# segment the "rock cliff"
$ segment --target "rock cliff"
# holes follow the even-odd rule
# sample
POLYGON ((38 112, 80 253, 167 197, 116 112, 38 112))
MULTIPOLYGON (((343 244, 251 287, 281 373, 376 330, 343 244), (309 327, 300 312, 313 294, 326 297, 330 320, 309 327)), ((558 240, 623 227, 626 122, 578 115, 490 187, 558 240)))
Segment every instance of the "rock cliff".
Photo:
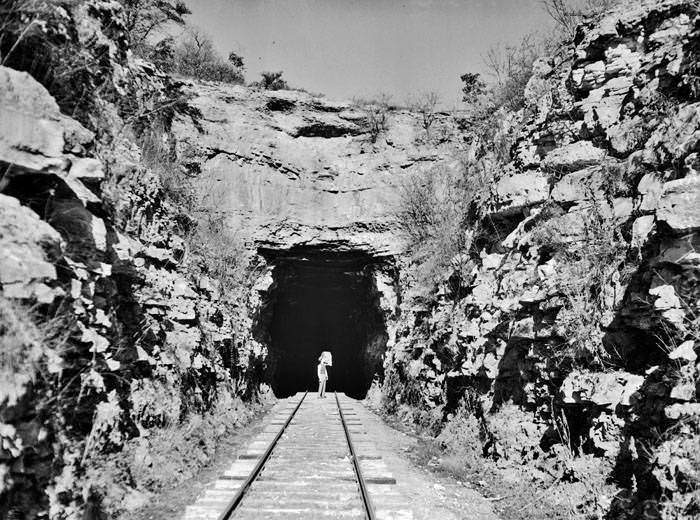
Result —
POLYGON ((243 87, 199 84, 188 86, 189 105, 201 115, 196 122, 185 116, 174 121, 172 131, 181 159, 197 169, 195 185, 204 207, 220 214, 225 220, 227 229, 246 234, 258 247, 285 250, 301 246, 322 247, 337 251, 362 251, 375 256, 392 256, 403 250, 393 216, 397 208, 399 187, 405 178, 431 167, 450 166, 456 159, 453 155, 454 125, 446 114, 439 115, 436 125, 443 137, 428 143, 415 115, 406 110, 390 110, 387 130, 374 142, 370 139, 366 115, 361 107, 348 102, 335 102, 296 91, 260 92, 243 87))
POLYGON ((466 401, 481 422, 483 452, 545 485, 569 480, 593 486, 576 505, 577 511, 620 518, 656 517, 689 519, 699 512, 697 457, 690 445, 698 443, 700 369, 697 363, 698 341, 700 190, 697 161, 700 130, 697 73, 700 14, 692 1, 627 2, 595 23, 580 25, 574 45, 563 54, 537 61, 526 91, 527 107, 517 115, 520 123, 509 162, 495 177, 484 225, 496 237, 470 258, 459 292, 445 283, 432 303, 403 299, 395 343, 386 358, 385 405, 392 409, 409 403, 424 411, 413 417, 420 423, 451 416, 466 401), (589 470, 597 464, 611 487, 596 486, 589 470), (588 460, 586 470, 566 462, 572 453, 588 460), (655 504, 658 500, 669 505, 660 513, 655 504), (514 403, 529 414, 510 412, 514 403), (595 493, 598 503, 586 503, 595 493))
POLYGON ((428 135, 416 113, 396 107, 386 111, 386 130, 373 135, 366 105, 329 100, 300 91, 266 91, 214 83, 175 81, 129 53, 121 9, 116 2, 93 0, 50 9, 40 35, 21 42, 28 56, 44 56, 47 71, 73 58, 88 66, 64 84, 31 68, 34 60, 11 59, 0 70, 0 325, 2 354, 0 393, 0 513, 61 518, 130 514, 163 487, 187 478, 211 457, 218 437, 250 418, 253 406, 267 391, 260 383, 286 359, 270 338, 275 303, 324 275, 329 291, 348 286, 362 309, 366 347, 360 362, 363 383, 382 375, 375 388, 384 409, 445 435, 454 432, 481 457, 550 492, 548 500, 596 518, 691 518, 699 513, 697 441, 700 437, 698 288, 700 108, 698 75, 700 18, 696 1, 672 0, 631 2, 579 28, 575 42, 555 56, 537 60, 526 90, 526 109, 499 115, 498 129, 512 144, 488 181, 469 253, 446 259, 437 286, 421 287, 396 213, 410 179, 463 172, 482 137, 453 114, 439 114, 428 135))
POLYGON ((99 69, 101 97, 85 112, 75 111, 80 122, 64 113, 56 100, 67 103, 62 86, 42 85, 28 73, 0 66, 0 328, 2 352, 0 371, 0 517, 76 518, 97 507, 115 513, 143 505, 153 490, 182 478, 212 457, 217 437, 251 418, 251 404, 258 394, 263 347, 252 339, 246 301, 224 291, 220 280, 192 268, 181 229, 176 225, 177 209, 168 201, 159 176, 148 166, 134 133, 145 112, 178 99, 177 86, 146 63, 133 59, 119 36, 122 10, 116 2, 78 2, 69 10, 54 5, 46 14, 45 34, 29 41, 30 46, 60 33, 76 39, 59 45, 76 45, 86 57, 86 75, 99 69), (169 427, 168 442, 193 444, 178 457, 159 435, 169 427), (110 459, 108 453, 119 453, 119 459, 110 459), (174 472, 162 472, 169 463, 174 472))

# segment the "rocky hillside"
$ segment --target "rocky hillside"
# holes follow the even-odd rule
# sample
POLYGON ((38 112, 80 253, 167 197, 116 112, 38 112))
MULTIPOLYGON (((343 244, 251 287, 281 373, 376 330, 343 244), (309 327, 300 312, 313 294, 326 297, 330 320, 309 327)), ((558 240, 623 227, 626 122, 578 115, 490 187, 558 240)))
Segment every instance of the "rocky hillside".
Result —
MULTIPOLYGON (((80 122, 63 112, 71 101, 63 86, 47 81, 45 87, 27 72, 0 66, 0 325, 2 360, 0 367, 0 515, 4 518, 92 518, 100 508, 111 513, 137 508, 149 499, 150 493, 187 478, 212 456, 217 438, 251 418, 251 404, 257 399, 262 346, 251 339, 246 300, 224 291, 221 279, 195 268, 186 235, 176 219, 180 215, 139 145, 142 126, 156 123, 154 113, 167 119, 168 109, 182 98, 177 86, 146 63, 133 59, 120 35, 122 19, 119 3, 94 1, 76 3, 70 12, 58 6, 41 14, 47 19, 42 32, 18 43, 29 53, 61 34, 53 53, 82 49, 71 57, 88 65, 77 87, 97 93, 92 99, 79 90, 85 111, 75 110, 80 122)), ((59 68, 58 55, 45 55, 59 68)))
MULTIPOLYGON (((49 3, 35 13, 43 22, 28 29, 20 11, 4 25, 11 51, 0 70, 0 245, 0 328, 3 354, 0 393, 0 515, 4 517, 97 518, 100 513, 129 516, 164 488, 185 480, 211 459, 219 437, 248 421, 267 390, 263 384, 270 300, 274 282, 268 253, 304 248, 329 253, 359 253, 389 264, 402 247, 392 217, 401 177, 451 159, 452 124, 444 114, 433 128, 443 136, 428 143, 413 113, 392 110, 391 125, 379 141, 371 138, 364 109, 294 91, 266 92, 215 83, 179 83, 133 55, 125 38, 124 15, 118 3, 90 0, 65 8, 49 3)), ((373 270, 372 283, 390 315, 395 306, 394 280, 381 269, 373 270)), ((385 341, 382 323, 376 323, 374 363, 380 363, 385 341)), ((364 273, 353 276, 365 284, 364 273)))
POLYGON ((212 458, 218 438, 250 419, 284 359, 270 332, 274 305, 324 274, 327 285, 352 289, 365 341, 361 367, 368 384, 378 376, 369 398, 383 410, 434 433, 451 468, 477 467, 552 506, 543 517, 695 519, 700 514, 698 304, 700 80, 698 76, 700 21, 697 3, 689 0, 635 1, 579 28, 574 44, 536 63, 525 93, 527 107, 516 113, 498 110, 485 131, 463 114, 437 114, 430 129, 421 126, 421 115, 404 109, 338 102, 296 91, 274 91, 170 78, 131 54, 118 2, 91 0, 60 7, 50 3, 33 32, 21 16, 8 25, 0 51, 15 50, 0 69, 0 372, 0 516, 12 518, 73 518, 128 517, 164 488, 188 479, 212 458), (457 223, 459 255, 452 244, 425 252, 407 246, 416 235, 403 217, 424 217, 419 206, 406 211, 407 192, 424 196, 437 180, 479 194, 437 210, 466 212, 431 224, 457 223))
MULTIPOLYGON (((700 513, 700 462, 697 449, 700 441, 699 288, 700 180, 698 166, 700 119, 698 60, 700 17, 697 3, 677 0, 626 3, 596 23, 579 27, 574 46, 559 56, 538 60, 526 89, 527 107, 516 115, 513 145, 509 161, 495 175, 480 227, 491 238, 475 243, 469 258, 443 274, 446 281, 460 279, 460 288, 446 282, 431 301, 403 298, 395 342, 385 361, 387 376, 380 391, 384 409, 439 430, 448 418, 444 445, 453 448, 455 431, 461 431, 462 442, 475 444, 474 457, 498 461, 492 469, 550 490, 543 496, 559 510, 589 518, 696 518, 700 513)), ((410 277, 405 277, 404 296, 411 287, 410 277)))

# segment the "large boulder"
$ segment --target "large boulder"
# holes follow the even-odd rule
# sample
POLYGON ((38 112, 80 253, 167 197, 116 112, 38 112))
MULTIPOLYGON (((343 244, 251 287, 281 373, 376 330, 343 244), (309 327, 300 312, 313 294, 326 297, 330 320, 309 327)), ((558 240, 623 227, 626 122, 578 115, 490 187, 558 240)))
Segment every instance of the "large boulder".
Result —
POLYGON ((589 141, 579 141, 556 149, 549 153, 542 162, 542 165, 546 170, 554 172, 571 172, 583 169, 591 166, 598 165, 607 155, 605 150, 596 147, 589 141))
POLYGON ((577 403, 584 404, 593 404, 614 410, 618 405, 629 406, 631 396, 640 389, 645 377, 620 371, 603 373, 582 371, 574 371, 567 376, 561 387, 561 398, 564 403, 571 404, 577 403))
MULTIPOLYGON (((105 177, 101 162, 97 159, 76 156, 75 152, 82 154, 95 136, 78 123, 62 114, 55 100, 46 89, 27 73, 0 66, 0 119, 3 123, 0 127, 0 164, 7 168, 0 187, 1 191, 17 177, 27 174, 52 174, 59 178, 62 190, 85 205, 99 203, 100 199, 84 183, 96 185, 105 177)), ((46 183, 54 182, 47 177, 46 183)))
POLYGON ((65 170, 67 161, 63 155, 64 139, 62 119, 58 105, 46 89, 33 79, 29 74, 0 66, 0 124, 0 161, 24 170, 34 172, 59 172, 65 170))
POLYGON ((45 222, 31 209, 21 206, 17 199, 0 194, 0 287, 5 296, 13 298, 28 299, 33 298, 45 303, 50 303, 61 290, 57 288, 52 288, 57 278, 55 263, 61 255, 61 236, 57 231, 45 222))
POLYGON ((669 226, 674 233, 683 234, 700 230, 700 177, 692 176, 668 182, 664 184, 657 211, 657 218, 669 226))
POLYGON ((498 212, 505 212, 542 203, 549 197, 549 186, 547 178, 541 172, 527 172, 507 176, 500 179, 497 183, 495 189, 498 202, 498 212))

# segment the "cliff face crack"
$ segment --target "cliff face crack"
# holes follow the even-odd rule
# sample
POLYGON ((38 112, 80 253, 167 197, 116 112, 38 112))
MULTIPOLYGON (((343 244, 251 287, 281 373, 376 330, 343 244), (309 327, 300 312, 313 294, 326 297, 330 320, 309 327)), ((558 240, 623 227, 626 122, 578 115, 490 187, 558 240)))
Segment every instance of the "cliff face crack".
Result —
POLYGON ((332 352, 335 365, 331 368, 328 387, 332 390, 342 391, 355 398, 363 398, 376 374, 380 371, 387 337, 373 276, 372 259, 357 253, 322 252, 308 247, 287 255, 275 258, 274 281, 265 310, 258 325, 259 331, 268 345, 268 355, 265 368, 266 380, 278 397, 286 397, 299 391, 312 390, 317 386, 316 369, 320 353, 325 350, 332 352))
POLYGON ((276 160, 270 155, 260 151, 254 150, 248 155, 243 154, 233 151, 210 147, 204 161, 210 161, 215 159, 220 156, 224 156, 234 161, 242 161, 246 164, 257 164, 275 169, 292 180, 298 179, 301 175, 301 171, 295 169, 289 165, 276 160))

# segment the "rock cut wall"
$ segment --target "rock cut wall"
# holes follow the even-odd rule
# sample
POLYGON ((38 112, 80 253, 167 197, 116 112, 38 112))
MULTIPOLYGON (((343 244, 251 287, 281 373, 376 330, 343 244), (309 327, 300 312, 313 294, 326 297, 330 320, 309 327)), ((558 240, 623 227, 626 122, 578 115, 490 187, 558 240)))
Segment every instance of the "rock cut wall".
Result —
MULTIPOLYGON (((669 502, 666 518, 690 518, 698 511, 696 446, 698 441, 700 374, 698 359, 700 187, 698 166, 700 115, 697 65, 700 19, 697 3, 680 0, 627 2, 595 23, 581 25, 573 46, 562 55, 537 61, 526 91, 527 108, 516 116, 521 121, 509 163, 495 179, 485 227, 496 225, 501 236, 469 260, 459 298, 443 286, 432 304, 410 299, 410 281, 406 281, 394 345, 386 359, 385 397, 390 408, 412 404, 422 410, 414 419, 423 422, 453 414, 461 402, 480 402, 482 431, 491 432, 481 440, 485 452, 537 480, 568 467, 557 446, 565 446, 607 468, 599 471, 619 487, 611 492, 602 485, 591 493, 610 497, 609 502, 585 506, 616 518, 636 518, 650 501, 669 502), (528 413, 505 412, 514 406, 528 413), (686 511, 687 516, 673 517, 674 511, 686 511)), ((574 481, 592 481, 581 468, 572 470, 574 481)))
MULTIPOLYGON (((177 96, 177 86, 146 63, 131 58, 124 40, 122 12, 118 2, 77 2, 68 9, 50 4, 37 41, 59 34, 72 39, 85 55, 86 77, 99 68, 104 98, 96 99, 81 123, 63 113, 51 92, 26 72, 0 66, 0 351, 0 516, 75 518, 101 510, 117 515, 144 505, 161 485, 172 485, 212 457, 216 438, 251 418, 250 404, 258 395, 262 346, 252 339, 246 301, 224 291, 216 278, 195 275, 187 262, 187 245, 175 224, 176 208, 168 201, 159 176, 148 167, 127 120, 133 117, 131 102, 142 110, 177 96), (172 450, 178 442, 192 444, 186 451, 172 450)), ((95 93, 96 85, 81 85, 95 93)))
MULTIPOLYGON (((259 92, 248 88, 219 85, 192 85, 190 105, 202 114, 196 125, 187 118, 180 118, 172 125, 180 157, 196 166, 196 185, 202 202, 225 218, 227 229, 248 235, 258 247, 283 250, 299 247, 325 247, 332 250, 365 252, 377 256, 392 256, 403 250, 393 217, 398 199, 399 186, 409 176, 436 166, 454 167, 449 132, 438 146, 421 144, 423 130, 418 128, 415 115, 401 110, 390 110, 388 128, 373 144, 368 134, 366 115, 361 108, 346 102, 334 102, 302 92, 290 91, 259 92)), ((442 124, 448 125, 448 116, 442 116, 442 124)))

